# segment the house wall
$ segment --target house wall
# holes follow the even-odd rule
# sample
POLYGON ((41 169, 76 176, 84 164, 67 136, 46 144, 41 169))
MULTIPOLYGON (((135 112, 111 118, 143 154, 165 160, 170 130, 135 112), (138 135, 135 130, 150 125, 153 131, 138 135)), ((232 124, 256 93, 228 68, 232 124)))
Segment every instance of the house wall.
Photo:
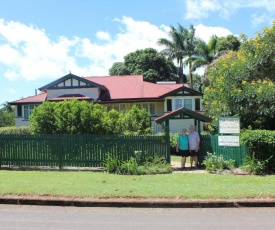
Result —
MULTIPOLYGON (((198 127, 195 126, 195 122, 194 119, 174 119, 169 120, 169 125, 170 133, 181 133, 183 128, 186 128, 187 132, 189 132, 189 126, 192 125, 194 126, 196 131, 198 131, 198 127)), ((200 122, 200 129, 202 132, 203 128, 203 122, 200 122)))
POLYGON ((15 120, 15 126, 18 127, 25 126, 29 126, 30 125, 28 120, 24 120, 24 118, 22 117, 16 117, 15 120))
POLYGON ((99 92, 98 88, 93 88, 89 87, 91 88, 77 88, 59 89, 61 88, 55 89, 48 89, 47 92, 47 100, 49 100, 56 97, 67 94, 81 94, 85 96, 89 97, 95 100, 99 97, 99 92))

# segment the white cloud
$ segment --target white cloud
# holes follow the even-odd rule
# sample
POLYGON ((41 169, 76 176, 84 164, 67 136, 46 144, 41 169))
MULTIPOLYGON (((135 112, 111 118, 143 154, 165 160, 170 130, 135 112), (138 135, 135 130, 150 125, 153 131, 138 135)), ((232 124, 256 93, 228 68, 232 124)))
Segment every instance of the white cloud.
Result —
POLYGON ((107 32, 102 31, 98 31, 96 35, 99 39, 104 40, 110 41, 111 39, 110 34, 107 32))
POLYGON ((185 19, 195 19, 204 18, 208 17, 209 13, 220 10, 220 5, 218 1, 216 0, 187 0, 186 2, 187 12, 185 17, 187 18, 185 19))
POLYGON ((203 24, 199 24, 195 27, 196 31, 195 29, 196 36, 200 38, 206 42, 207 43, 209 42, 210 38, 212 35, 216 35, 218 37, 222 37, 233 34, 232 33, 232 32, 225 28, 221 27, 209 27, 203 25, 203 24))
MULTIPOLYGON (((136 21, 129 17, 123 17, 120 19, 115 19, 113 23, 117 23, 120 29, 115 36, 111 37, 108 32, 98 31, 95 36, 100 39, 99 43, 88 38, 83 38, 75 37, 71 39, 62 36, 54 40, 42 30, 16 22, 6 22, 0 19, 0 69, 4 71, 2 75, 9 80, 25 79, 25 80, 52 79, 56 79, 67 74, 71 71, 74 74, 81 76, 93 76, 108 75, 108 71, 114 62, 123 61, 124 56, 139 49, 151 47, 160 51, 165 48, 156 44, 160 38, 168 38, 168 32, 170 28, 166 25, 156 26, 144 21, 136 21)), ((212 34, 219 36, 225 36, 232 33, 226 29, 219 27, 207 27, 200 24, 196 26, 196 35, 200 37, 207 42, 212 34)))
POLYGON ((127 54, 136 50, 151 47, 161 50, 163 48, 157 45, 158 39, 167 36, 166 31, 170 28, 164 25, 158 27, 144 21, 136 21, 129 17, 123 17, 120 19, 115 19, 113 23, 118 23, 120 27, 120 31, 112 39, 108 32, 99 31, 95 34, 100 40, 99 44, 87 38, 83 39, 78 37, 71 39, 62 36, 54 40, 49 37, 44 30, 22 24, 18 22, 0 20, 0 66, 4 71, 3 76, 11 80, 22 79, 30 80, 43 79, 55 79, 66 74, 70 71, 75 74, 84 76, 91 75, 107 75, 109 69, 115 61, 123 61, 123 57, 127 54))
POLYGON ((257 8, 257 9, 265 11, 265 14, 260 13, 257 15, 251 15, 253 20, 252 23, 253 26, 257 25, 257 23, 268 22, 268 23, 274 19, 275 7, 275 0, 183 0, 185 4, 186 8, 186 12, 185 19, 198 19, 207 18, 211 14, 215 13, 216 14, 218 13, 221 18, 228 19, 241 9, 257 8), (259 20, 256 19, 259 17, 259 20))

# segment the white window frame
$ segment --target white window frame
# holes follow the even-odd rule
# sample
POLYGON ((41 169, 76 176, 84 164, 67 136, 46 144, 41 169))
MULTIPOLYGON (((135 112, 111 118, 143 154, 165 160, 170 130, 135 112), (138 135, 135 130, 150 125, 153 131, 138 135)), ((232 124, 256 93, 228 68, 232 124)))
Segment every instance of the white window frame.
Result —
POLYGON ((186 98, 182 99, 184 100, 184 107, 188 109, 193 110, 193 105, 194 99, 190 98, 186 98), (191 108, 189 107, 190 103, 191 100, 191 108), (186 102, 189 101, 189 103, 186 102), (185 106, 188 105, 188 107, 185 106))
POLYGON ((183 99, 181 98, 176 98, 173 100, 174 104, 174 110, 176 110, 182 108, 184 106, 183 101, 183 99))
POLYGON ((169 98, 167 99, 172 99, 172 109, 173 111, 181 108, 184 107, 191 110, 195 110, 194 109, 195 98, 187 97, 175 97, 173 98, 169 98), (191 109, 190 106, 190 101, 191 103, 191 109), (188 107, 185 106, 187 105, 188 107))
POLYGON ((32 110, 38 106, 37 104, 32 104, 28 105, 23 105, 23 116, 24 120, 29 120, 29 118, 32 112, 32 110))

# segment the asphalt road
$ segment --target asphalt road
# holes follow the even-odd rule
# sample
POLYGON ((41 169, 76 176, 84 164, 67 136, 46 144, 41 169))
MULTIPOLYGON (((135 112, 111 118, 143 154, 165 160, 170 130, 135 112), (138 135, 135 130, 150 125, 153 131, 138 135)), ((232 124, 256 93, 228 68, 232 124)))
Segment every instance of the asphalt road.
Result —
POLYGON ((171 209, 151 208, 100 208, 40 206, 0 205, 0 230, 14 229, 29 230, 35 229, 44 230, 54 229, 63 230, 79 229, 83 230, 87 229, 122 230, 136 229, 149 230, 177 229, 200 230, 208 229, 215 230, 231 229, 253 230, 260 229, 268 230, 275 229, 275 208, 190 208, 186 209, 178 208, 171 209))

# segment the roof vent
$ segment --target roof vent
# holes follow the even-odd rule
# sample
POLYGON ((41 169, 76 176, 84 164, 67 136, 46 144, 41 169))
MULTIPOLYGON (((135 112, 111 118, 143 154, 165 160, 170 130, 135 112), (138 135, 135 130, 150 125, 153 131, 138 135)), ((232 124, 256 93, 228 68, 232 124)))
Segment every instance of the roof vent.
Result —
POLYGON ((160 82, 155 82, 158 84, 176 84, 176 81, 162 81, 160 82))

